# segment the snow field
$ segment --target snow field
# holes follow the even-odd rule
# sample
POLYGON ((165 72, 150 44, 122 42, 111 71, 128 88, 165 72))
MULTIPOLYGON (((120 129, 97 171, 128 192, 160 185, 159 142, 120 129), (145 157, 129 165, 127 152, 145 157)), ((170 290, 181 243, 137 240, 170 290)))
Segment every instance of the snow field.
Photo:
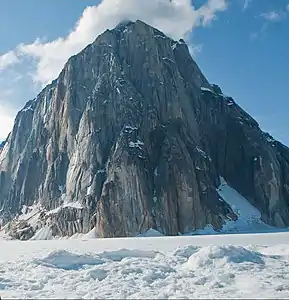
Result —
POLYGON ((289 256, 288 233, 270 233, 272 234, 228 235, 181 237, 168 237, 112 239, 62 240, 20 242, 16 241, 0 241, 0 294, 2 298, 38 298, 47 299, 58 298, 89 299, 93 298, 104 299, 121 299, 152 298, 172 299, 183 298, 289 298, 289 256))

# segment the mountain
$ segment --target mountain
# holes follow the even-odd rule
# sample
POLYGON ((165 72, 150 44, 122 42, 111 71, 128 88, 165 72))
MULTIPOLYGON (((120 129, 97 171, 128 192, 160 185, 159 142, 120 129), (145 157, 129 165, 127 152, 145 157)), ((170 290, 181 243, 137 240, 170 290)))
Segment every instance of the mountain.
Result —
POLYGON ((151 228, 167 235, 186 233, 211 225, 216 231, 221 230, 225 222, 237 220, 238 214, 218 193, 221 177, 260 211, 263 221, 272 226, 285 227, 289 226, 289 149, 260 129, 258 123, 229 97, 223 94, 220 87, 209 83, 191 56, 184 41, 174 41, 156 29, 140 21, 120 23, 114 30, 107 30, 81 52, 70 58, 57 79, 43 89, 35 99, 28 102, 17 115, 12 132, 0 157, 0 216, 3 224, 9 222, 7 226, 9 232, 14 238, 29 239, 39 230, 48 230, 52 236, 70 236, 76 233, 86 233, 93 229, 99 237, 133 236, 144 233, 151 228))

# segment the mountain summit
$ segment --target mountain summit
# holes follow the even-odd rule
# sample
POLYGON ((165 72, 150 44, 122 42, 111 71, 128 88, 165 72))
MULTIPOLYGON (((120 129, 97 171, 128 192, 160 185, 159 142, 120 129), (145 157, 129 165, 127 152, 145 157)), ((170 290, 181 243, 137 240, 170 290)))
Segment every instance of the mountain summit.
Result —
POLYGON ((3 225, 9 222, 9 232, 14 238, 29 239, 41 230, 48 230, 51 236, 70 236, 76 233, 86 233, 93 229, 99 237, 135 236, 152 228, 168 236, 192 232, 210 225, 218 232, 228 220, 237 220, 238 214, 219 194, 220 178, 224 178, 228 184, 245 197, 261 212, 262 220, 271 226, 284 227, 289 226, 289 149, 261 131, 257 122, 234 102, 232 98, 224 95, 219 87, 208 82, 192 58, 184 41, 174 41, 158 30, 140 21, 120 23, 115 29, 106 31, 82 51, 69 59, 58 78, 42 90, 35 100, 29 101, 17 115, 13 129, 0 156, 0 215, 3 225))

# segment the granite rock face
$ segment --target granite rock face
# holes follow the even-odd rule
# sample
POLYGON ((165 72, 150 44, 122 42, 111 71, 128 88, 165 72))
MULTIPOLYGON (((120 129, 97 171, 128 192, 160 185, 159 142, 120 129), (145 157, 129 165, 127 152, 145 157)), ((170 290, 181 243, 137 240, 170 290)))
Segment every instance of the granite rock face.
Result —
POLYGON ((15 218, 26 207, 38 207, 39 218, 37 228, 25 230, 28 237, 32 231, 48 225, 53 235, 63 236, 81 232, 85 233, 94 228, 100 237, 134 236, 151 228, 168 235, 190 232, 210 224, 217 230, 221 229, 226 220, 236 220, 236 216, 230 206, 220 198, 216 190, 220 183, 220 175, 260 210, 264 221, 273 226, 284 227, 289 225, 289 149, 261 131, 257 122, 236 104, 233 99, 224 95, 219 87, 208 82, 192 58, 184 41, 174 41, 142 21, 121 23, 115 29, 106 31, 80 53, 70 58, 58 78, 49 85, 33 100, 28 102, 18 114, 12 131, 0 156, 0 218, 4 224, 15 218))
POLYGON ((3 150, 5 145, 5 141, 1 142, 0 143, 0 156, 3 150))

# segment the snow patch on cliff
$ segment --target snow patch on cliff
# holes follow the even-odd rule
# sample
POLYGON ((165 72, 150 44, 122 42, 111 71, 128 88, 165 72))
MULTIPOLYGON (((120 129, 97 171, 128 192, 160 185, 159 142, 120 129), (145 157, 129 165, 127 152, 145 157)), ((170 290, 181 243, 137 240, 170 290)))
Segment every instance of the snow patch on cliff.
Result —
POLYGON ((221 176, 221 184, 217 190, 219 194, 231 207, 238 217, 238 221, 230 221, 225 224, 223 230, 227 232, 261 232, 276 231, 276 228, 268 225, 262 221, 261 216, 261 212, 249 202, 246 198, 241 195, 234 189, 227 184, 225 180, 221 176))
POLYGON ((83 207, 82 203, 78 201, 74 202, 66 202, 60 207, 62 208, 69 207, 78 209, 82 209, 83 207))
POLYGON ((52 232, 51 228, 48 226, 43 226, 45 227, 39 229, 39 231, 38 229, 34 235, 30 240, 49 240, 53 239, 52 232))
POLYGON ((32 104, 30 105, 26 108, 22 109, 21 112, 32 111, 34 111, 33 106, 32 108, 32 104))
POLYGON ((214 93, 215 92, 210 89, 205 87, 201 87, 201 91, 210 92, 214 94, 214 93))
POLYGON ((286 230, 278 229, 267 224, 262 221, 261 216, 261 212, 255 207, 251 204, 249 200, 244 197, 240 194, 227 183, 224 178, 220 177, 221 183, 217 191, 221 198, 229 205, 238 217, 237 221, 227 221, 224 225, 221 231, 215 231, 211 225, 207 225, 204 229, 194 231, 193 234, 212 234, 235 233, 258 233, 267 232, 288 231, 286 230))
POLYGON ((39 221, 40 215, 42 211, 44 211, 40 204, 35 204, 37 205, 27 206, 23 205, 22 210, 22 214, 18 216, 18 220, 21 221, 25 221, 30 225, 33 227, 36 227, 39 221))
POLYGON ((84 208, 81 202, 77 201, 76 202, 72 202, 64 201, 63 204, 57 207, 56 208, 45 212, 47 215, 55 214, 59 212, 59 211, 64 208, 68 208, 83 209, 84 208))
POLYGON ((130 141, 129 143, 129 147, 132 148, 138 148, 142 150, 142 146, 145 144, 141 141, 138 140, 135 142, 130 141))

